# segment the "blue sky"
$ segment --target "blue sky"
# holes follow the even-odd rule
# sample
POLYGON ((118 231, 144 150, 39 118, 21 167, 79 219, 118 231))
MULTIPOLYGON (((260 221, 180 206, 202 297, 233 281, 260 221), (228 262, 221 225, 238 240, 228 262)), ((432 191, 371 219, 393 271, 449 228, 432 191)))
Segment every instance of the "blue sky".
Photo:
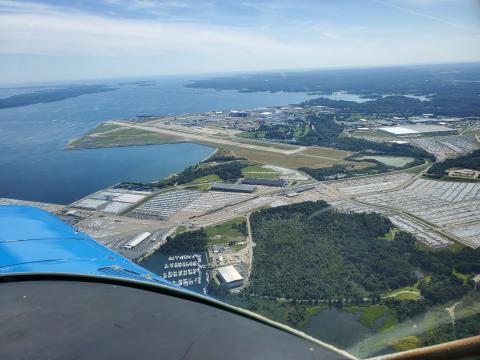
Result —
POLYGON ((421 63, 480 61, 480 0, 338 0, 334 1, 308 0, 273 1, 169 0, 88 0, 22 1, 0 0, 0 83, 27 82, 177 74, 211 73, 293 69, 368 66, 421 63))

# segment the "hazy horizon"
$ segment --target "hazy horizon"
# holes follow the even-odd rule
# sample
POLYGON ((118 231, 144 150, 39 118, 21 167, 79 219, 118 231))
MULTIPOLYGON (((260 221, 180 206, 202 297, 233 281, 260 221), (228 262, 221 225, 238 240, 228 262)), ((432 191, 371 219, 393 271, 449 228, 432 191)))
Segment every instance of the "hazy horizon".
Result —
POLYGON ((392 64, 359 66, 346 66, 314 68, 295 68, 273 69, 263 69, 252 71, 237 71, 194 73, 151 74, 139 75, 127 75, 111 76, 91 78, 74 78, 58 80, 45 80, 29 81, 29 80, 13 82, 0 82, 0 88, 15 87, 53 86, 58 85, 69 85, 73 83, 80 83, 118 81, 143 80, 154 80, 166 78, 178 78, 185 77, 187 81, 193 81, 201 79, 220 77, 240 76, 244 75, 276 73, 315 72, 342 70, 353 70, 385 68, 420 67, 436 66, 461 65, 477 64, 480 65, 480 61, 468 61, 464 62, 427 63, 392 64))

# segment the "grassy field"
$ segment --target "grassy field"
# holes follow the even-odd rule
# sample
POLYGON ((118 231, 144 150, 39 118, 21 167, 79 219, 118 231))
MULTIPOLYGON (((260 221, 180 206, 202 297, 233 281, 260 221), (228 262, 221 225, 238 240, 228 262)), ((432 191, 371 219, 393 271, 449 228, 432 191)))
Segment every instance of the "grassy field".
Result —
POLYGON ((395 350, 396 351, 400 352, 401 351, 405 351, 415 349, 421 346, 422 341, 417 336, 411 335, 412 336, 407 336, 393 343, 392 346, 395 350))
POLYGON ((418 301, 420 298, 420 292, 416 286, 408 286, 401 288, 391 291, 386 294, 387 297, 394 297, 398 300, 411 300, 418 301))
POLYGON ((253 178, 259 178, 278 179, 280 175, 281 174, 271 169, 265 168, 261 165, 254 165, 242 169, 242 174, 244 177, 253 178))
POLYGON ((331 160, 335 160, 342 159, 350 155, 352 155, 347 151, 334 149, 334 148, 321 147, 317 146, 311 146, 306 149, 301 153, 304 154, 322 157, 328 158, 331 160))
POLYGON ((178 226, 175 231, 175 235, 181 234, 182 233, 186 231, 187 231, 187 227, 183 225, 179 226, 178 226))
MULTIPOLYGON (((102 128, 99 129, 95 128, 94 131, 69 143, 70 144, 66 147, 70 149, 81 148, 113 147, 122 146, 147 145, 184 142, 185 140, 179 137, 151 132, 139 129, 127 128, 117 130, 104 132, 102 128)), ((106 125, 110 126, 117 127, 112 125, 106 125)))
POLYGON ((391 327, 397 323, 397 319, 395 313, 395 311, 384 305, 370 305, 366 306, 351 306, 345 307, 341 310, 355 314, 359 314, 358 320, 365 326, 371 329, 379 326, 379 331, 385 330, 391 327), (383 320, 380 324, 376 324, 378 320, 383 320))
POLYGON ((396 227, 393 227, 390 231, 384 234, 383 236, 377 238, 380 240, 386 240, 391 241, 395 239, 396 234, 400 232, 400 229, 396 227))
POLYGON ((208 246, 217 245, 224 245, 230 242, 238 242, 245 241, 245 236, 236 226, 240 225, 245 222, 245 217, 237 217, 222 224, 211 227, 205 228, 208 238, 208 246))
POLYGON ((197 184, 211 182, 216 182, 221 180, 219 176, 215 174, 210 174, 196 179, 192 181, 189 183, 187 184, 197 184))
POLYGON ((466 275, 455 270, 453 270, 453 275, 460 280, 465 284, 468 282, 469 277, 466 275))
POLYGON ((424 165, 420 165, 420 166, 407 169, 403 172, 408 173, 415 174, 415 175, 419 174, 425 170, 433 164, 427 161, 424 165))
POLYGON ((90 130, 84 135, 78 138, 71 140, 67 146, 67 147, 71 147, 74 148, 78 146, 90 136, 92 135, 101 134, 105 132, 120 128, 120 126, 116 125, 112 125, 104 123, 98 125, 90 130))
POLYGON ((285 150, 294 150, 298 148, 298 146, 283 143, 270 141, 267 141, 252 139, 251 138, 239 137, 238 136, 230 139, 234 141, 240 143, 256 145, 264 147, 268 147, 280 149, 285 150))
POLYGON ((348 164, 349 162, 343 160, 343 152, 332 149, 325 150, 328 157, 332 156, 332 152, 336 152, 337 159, 329 159, 306 155, 303 153, 311 150, 309 149, 289 155, 279 153, 250 149, 241 147, 231 146, 221 146, 232 151, 233 154, 238 157, 243 157, 255 162, 269 164, 294 169, 302 167, 310 167, 315 168, 328 167, 334 164, 348 164))
POLYGON ((185 189, 196 190, 202 191, 209 190, 211 185, 209 183, 205 183, 203 184, 194 184, 185 186, 185 189))

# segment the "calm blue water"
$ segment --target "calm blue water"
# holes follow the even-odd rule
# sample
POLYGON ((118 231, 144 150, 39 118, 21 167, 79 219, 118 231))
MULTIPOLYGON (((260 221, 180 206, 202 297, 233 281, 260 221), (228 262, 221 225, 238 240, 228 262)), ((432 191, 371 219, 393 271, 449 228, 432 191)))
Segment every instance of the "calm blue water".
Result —
MULTIPOLYGON (((100 122, 110 119, 126 119, 145 114, 175 114, 256 107, 297 103, 310 98, 304 93, 240 93, 233 91, 220 91, 205 89, 191 89, 183 86, 190 80, 184 77, 155 78, 155 86, 119 85, 123 80, 94 82, 119 87, 117 91, 86 95, 57 102, 0 110, 0 197, 5 197, 65 204, 70 203, 94 191, 123 180, 152 181, 178 171, 203 159, 213 152, 212 148, 194 144, 172 144, 152 146, 72 151, 62 151, 68 140, 79 136, 100 122)), ((0 98, 22 93, 32 92, 36 88, 0 88, 0 98)))
POLYGON ((371 334, 370 330, 358 321, 358 315, 340 311, 334 308, 329 308, 319 312, 310 319, 303 330, 308 334, 328 343, 333 344, 343 349, 353 346, 371 334))

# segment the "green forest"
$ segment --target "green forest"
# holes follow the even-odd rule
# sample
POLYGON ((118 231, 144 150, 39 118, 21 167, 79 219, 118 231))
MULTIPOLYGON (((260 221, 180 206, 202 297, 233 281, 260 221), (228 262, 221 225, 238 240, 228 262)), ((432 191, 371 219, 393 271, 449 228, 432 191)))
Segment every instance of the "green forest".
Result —
POLYGON ((350 214, 340 213, 331 208, 326 202, 308 202, 262 210, 251 215, 252 233, 255 243, 253 270, 249 292, 258 295, 276 298, 301 299, 321 299, 376 295, 417 282, 415 271, 420 270, 434 275, 430 281, 422 285, 421 291, 426 300, 433 304, 440 303, 460 297, 472 288, 470 283, 464 283, 452 274, 453 269, 469 274, 480 272, 479 251, 465 248, 455 254, 447 250, 432 252, 420 250, 413 236, 404 232, 398 232, 393 240, 385 240, 381 237, 390 230, 392 225, 388 219, 378 214, 350 214))
POLYGON ((317 299, 338 298, 348 296, 363 296, 405 286, 415 281, 414 267, 404 254, 412 251, 415 247, 413 238, 403 233, 392 241, 376 240, 391 228, 389 220, 377 214, 342 214, 332 210, 326 202, 306 202, 300 204, 264 210, 253 214, 251 218, 252 232, 256 243, 251 284, 249 291, 257 295, 293 299, 317 299))
POLYGON ((164 254, 179 254, 193 252, 197 252, 204 251, 207 246, 208 239, 207 235, 203 229, 180 233, 173 237, 167 237, 166 242, 160 249, 160 252, 164 254))

